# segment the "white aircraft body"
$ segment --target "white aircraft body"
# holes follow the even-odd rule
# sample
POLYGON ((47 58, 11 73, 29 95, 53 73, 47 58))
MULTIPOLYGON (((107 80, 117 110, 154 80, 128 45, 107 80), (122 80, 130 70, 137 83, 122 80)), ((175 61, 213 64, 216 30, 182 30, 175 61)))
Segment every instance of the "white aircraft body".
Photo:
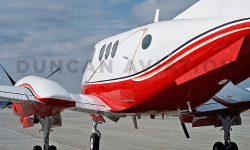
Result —
MULTIPOLYGON (((23 77, 16 84, 6 71, 6 73, 14 86, 0 86, 0 100, 7 101, 12 104, 15 115, 19 116, 24 128, 32 127, 37 123, 42 124, 44 150, 56 150, 55 146, 49 145, 49 136, 51 127, 57 127, 62 125, 62 120, 60 113, 66 109, 87 113, 92 117, 93 126, 90 144, 90 150, 99 150, 99 146, 101 134, 97 129, 97 124, 105 122, 104 116, 111 120, 116 122, 124 117, 132 116, 134 127, 138 128, 137 121, 142 115, 151 117, 169 115, 179 117, 186 136, 190 138, 184 123, 192 123, 192 127, 198 127, 212 125, 216 127, 223 127, 225 144, 218 142, 214 144, 213 150, 238 150, 238 145, 230 140, 230 130, 232 125, 241 125, 241 119, 240 114, 250 108, 250 91, 236 85, 250 77, 250 0, 201 0, 172 20, 158 22, 159 10, 156 11, 156 16, 153 23, 107 38, 97 43, 87 65, 82 82, 82 94, 68 93, 61 85, 48 79, 34 76, 23 77)), ((35 146, 33 150, 42 150, 41 146, 35 146)))

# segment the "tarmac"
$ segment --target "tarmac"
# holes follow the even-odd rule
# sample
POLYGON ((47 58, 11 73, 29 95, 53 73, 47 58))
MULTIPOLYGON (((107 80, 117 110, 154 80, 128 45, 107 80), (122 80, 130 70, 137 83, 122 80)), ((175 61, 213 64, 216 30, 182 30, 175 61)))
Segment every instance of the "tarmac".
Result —
MULTIPOLYGON (((102 135, 100 147, 100 150, 212 150, 213 144, 219 141, 223 141, 223 131, 220 131, 221 128, 215 128, 212 126, 206 127, 192 128, 190 124, 186 124, 191 138, 187 139, 184 134, 179 119, 174 117, 166 117, 163 121, 160 116, 153 120, 148 117, 142 117, 138 122, 139 129, 135 131, 131 117, 127 117, 119 120, 118 124, 106 119, 107 123, 98 125, 98 129, 101 131, 102 135)), ((50 145, 55 145, 58 150, 89 150, 89 140, 92 129, 91 119, 88 114, 77 112, 66 111, 62 113, 63 123, 63 127, 54 128, 52 133, 50 135, 50 145)), ((18 117, 13 114, 12 109, 6 109, 0 112, 0 150, 32 150, 34 145, 42 145, 43 141, 42 137, 43 133, 38 131, 41 129, 41 124, 36 124, 33 128, 23 129, 18 117)), ((233 131, 231 133, 231 140, 237 143, 240 150, 248 150, 250 146, 250 112, 246 112, 242 114, 242 119, 243 125, 233 127, 233 131)))

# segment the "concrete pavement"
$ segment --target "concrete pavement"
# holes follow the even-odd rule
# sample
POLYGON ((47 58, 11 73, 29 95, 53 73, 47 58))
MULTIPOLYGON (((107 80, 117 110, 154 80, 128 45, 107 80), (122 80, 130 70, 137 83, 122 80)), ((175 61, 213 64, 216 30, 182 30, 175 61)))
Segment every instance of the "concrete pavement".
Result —
MULTIPOLYGON (((147 117, 143 117, 138 121, 139 130, 134 129, 131 116, 126 118, 122 119, 117 123, 114 123, 106 119, 107 123, 106 124, 98 125, 98 129, 101 131, 102 135, 100 150, 211 150, 214 143, 218 141, 223 141, 223 131, 220 131, 220 128, 214 128, 214 126, 198 128, 192 128, 190 124, 186 124, 192 139, 186 139, 182 129, 178 118, 170 117, 165 117, 165 120, 161 120, 161 117, 156 117, 155 121, 147 117)), ((58 150, 89 150, 89 138, 91 134, 91 130, 92 126, 91 119, 88 114, 76 112, 66 111, 62 113, 63 122, 63 126, 58 128, 54 128, 52 133, 50 135, 50 144, 57 146, 58 150)), ((36 125, 33 128, 23 129, 18 117, 14 116, 12 109, 6 109, 0 112, 0 150, 32 150, 34 145, 42 145, 42 132, 39 133, 38 130, 41 129, 41 125, 36 125)), ((250 112, 245 112, 242 116, 243 125, 234 127, 231 133, 231 139, 238 144, 240 150, 247 150, 250 146, 250 112)))

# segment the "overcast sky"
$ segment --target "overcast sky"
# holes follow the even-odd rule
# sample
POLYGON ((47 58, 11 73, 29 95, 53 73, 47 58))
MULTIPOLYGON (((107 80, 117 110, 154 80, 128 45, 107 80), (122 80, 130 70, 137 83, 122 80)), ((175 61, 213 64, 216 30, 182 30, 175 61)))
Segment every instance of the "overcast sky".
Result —
MULTIPOLYGON (((33 75, 46 77, 57 68, 55 67, 51 68, 50 63, 62 64, 62 68, 61 72, 55 74, 50 78, 63 86, 70 92, 79 93, 80 91, 83 69, 94 46, 97 42, 105 38, 134 28, 140 26, 148 24, 153 22, 156 9, 160 8, 160 21, 170 20, 185 10, 199 0, 69 0, 45 0, 41 1, 35 0, 0 0, 0 64, 2 64, 16 82, 24 76, 33 75), (79 70, 75 73, 66 69, 69 62, 73 62, 70 68, 79 70), (19 63, 21 66, 17 67, 19 63)), ((0 84, 11 85, 5 74, 0 69, 0 84)))
MULTIPOLYGON (((67 91, 77 93, 81 92, 80 89, 84 66, 95 44, 99 41, 105 38, 131 29, 143 25, 148 24, 153 22, 156 8, 160 8, 160 21, 170 20, 189 7, 194 4, 198 0, 69 0, 45 0, 41 1, 33 0, 0 0, 0 64, 2 64, 12 77, 16 81, 28 75, 35 75, 43 77, 47 77, 55 68, 50 68, 50 61, 54 61, 58 65, 61 60, 62 68, 61 73, 56 73, 50 78, 64 86, 67 91), (71 59, 79 64, 72 64, 70 68, 79 70, 78 72, 72 73, 66 69, 67 65, 71 59), (27 71, 23 70, 28 66, 22 62, 28 62, 29 65, 27 71), (44 71, 37 71, 44 68, 44 71), (43 59, 46 64, 42 64, 43 59), (21 67, 17 66, 21 63, 21 67)), ((5 74, 0 69, 0 84, 11 85, 5 74)))
MULTIPOLYGON (((51 68, 50 64, 52 60, 56 64, 62 64, 61 72, 54 74, 51 79, 61 84, 68 92, 80 93, 81 82, 83 73, 83 69, 94 46, 97 42, 107 37, 153 22, 156 9, 160 8, 160 21, 170 20, 185 10, 199 0, 69 0, 45 0, 41 1, 33 0, 0 0, 0 64, 2 64, 16 82, 24 76, 33 75, 46 77, 57 68, 51 68), (75 74, 67 69, 67 65, 70 61, 73 62, 70 68, 79 70, 75 74), (24 70, 27 65, 22 62, 28 62, 28 68, 24 70), (21 64, 20 68, 17 64, 21 64), (45 63, 43 66, 43 60, 45 63)), ((2 70, 0 70, 0 84, 10 85, 10 82, 2 70)))

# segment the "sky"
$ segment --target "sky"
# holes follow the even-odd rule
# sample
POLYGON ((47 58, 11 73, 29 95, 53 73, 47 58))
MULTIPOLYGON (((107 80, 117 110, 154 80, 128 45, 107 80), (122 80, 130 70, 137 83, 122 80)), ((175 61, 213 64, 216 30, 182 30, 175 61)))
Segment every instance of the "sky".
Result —
MULTIPOLYGON (((81 83, 84 67, 93 49, 94 45, 103 39, 153 22, 156 9, 160 9, 160 14, 159 21, 170 20, 197 2, 199 0, 90 0, 45 0, 41 1, 35 0, 0 0, 0 63, 15 81, 29 75, 34 75, 42 77, 46 77, 59 67, 61 67, 60 71, 49 78, 59 83, 70 92, 77 93, 81 93, 81 83), (70 63, 71 70, 67 69, 70 63)), ((11 85, 7 77, 1 69, 0 71, 0 84, 7 85, 11 85)))
MULTIPOLYGON (((52 0, 54 1, 46 0, 41 1, 35 0, 0 0, 0 63, 15 81, 17 81, 25 76, 34 75, 42 77, 46 77, 59 67, 62 69, 49 78, 59 83, 70 92, 77 93, 81 93, 81 83, 84 67, 93 49, 94 45, 104 38, 124 32, 140 26, 148 24, 153 22, 156 9, 160 8, 160 21, 170 20, 198 1, 196 0, 90 0, 52 0), (70 64, 71 71, 66 68, 70 64)), ((0 70, 0 85, 12 85, 2 70, 0 70)))

